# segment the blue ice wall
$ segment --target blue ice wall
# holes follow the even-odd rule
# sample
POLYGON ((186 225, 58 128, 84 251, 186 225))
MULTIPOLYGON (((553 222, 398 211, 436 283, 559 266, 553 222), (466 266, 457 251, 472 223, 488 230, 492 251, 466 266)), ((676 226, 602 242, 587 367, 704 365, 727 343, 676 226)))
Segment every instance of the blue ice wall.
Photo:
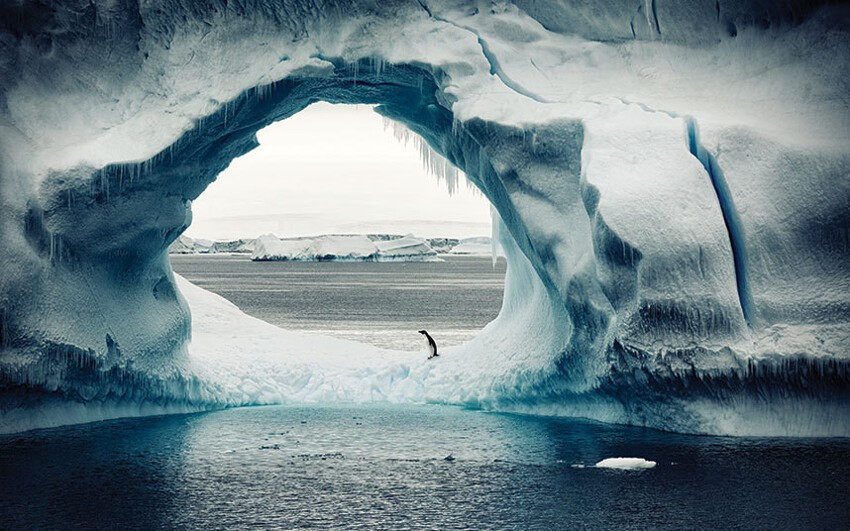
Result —
MULTIPOLYGON (((547 96, 516 74, 518 63, 545 78, 547 70, 521 54, 539 43, 538 56, 559 68, 571 38, 587 39, 575 67, 591 66, 610 46, 620 58, 660 48, 670 52, 727 42, 740 31, 777 35, 825 15, 845 16, 840 8, 807 3, 727 2, 521 2, 471 6, 463 2, 259 2, 190 4, 167 2, 26 2, 0 8, 0 42, 8 52, 0 63, 0 317, 0 419, 35 417, 44 404, 128 414, 133 411, 184 411, 229 405, 229 390, 195 372, 185 346, 191 335, 191 315, 170 271, 166 249, 191 222, 191 204, 232 160, 256 147, 256 131, 317 101, 375 104, 379 113, 408 127, 469 176, 498 211, 518 286, 526 286, 541 332, 495 348, 491 355, 503 374, 475 396, 479 407, 584 416, 692 432, 742 433, 748 420, 765 434, 790 425, 789 433, 850 434, 848 362, 844 351, 849 314, 847 149, 794 145, 735 124, 698 135, 694 121, 657 156, 669 165, 652 171, 675 177, 680 159, 664 158, 674 150, 698 159, 711 194, 668 199, 669 212, 711 203, 724 233, 683 233, 672 215, 646 228, 663 187, 655 174, 634 172, 632 197, 622 199, 599 183, 610 176, 604 168, 588 179, 588 168, 601 135, 596 110, 629 107, 603 98, 565 101, 577 93, 568 80, 547 96), (102 164, 104 145, 130 150, 114 138, 163 147, 139 160, 102 164), (421 41, 421 56, 406 48, 407 60, 388 62, 395 49, 378 49, 388 26, 421 41), (119 129, 147 110, 164 126, 141 128, 150 139, 119 129), (190 95, 172 89, 191 75, 218 74, 190 95), (252 72, 248 89, 232 81, 265 60, 269 72, 252 72), (215 90, 225 77, 241 89, 225 97, 215 90), (95 137, 75 143, 76 123, 95 137), (269 43, 284 44, 284 53, 268 53, 269 43), (734 271, 735 282, 725 284, 725 270, 734 271), (39 130, 43 115, 56 122, 39 130), (67 111, 50 114, 59 101, 67 111), (712 249, 698 237, 712 237, 712 249)), ((521 328, 518 314, 505 310, 499 326, 521 328)), ((840 43, 847 36, 835 27, 829 37, 840 43)), ((637 153, 623 153, 617 161, 637 160, 637 153)))

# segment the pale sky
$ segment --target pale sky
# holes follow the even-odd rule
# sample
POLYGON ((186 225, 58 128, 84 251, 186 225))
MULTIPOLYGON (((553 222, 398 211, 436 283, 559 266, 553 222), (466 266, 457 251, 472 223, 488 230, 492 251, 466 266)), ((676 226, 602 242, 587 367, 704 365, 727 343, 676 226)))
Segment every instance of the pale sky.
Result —
POLYGON ((234 161, 193 204, 194 221, 185 234, 193 238, 220 239, 253 238, 268 232, 281 237, 337 233, 411 233, 424 237, 455 237, 488 236, 490 232, 490 203, 479 193, 470 191, 463 176, 455 194, 450 196, 445 185, 423 169, 418 149, 411 143, 407 146, 395 139, 391 130, 384 130, 382 119, 371 107, 317 103, 288 119, 271 125, 257 134, 261 146, 234 161))

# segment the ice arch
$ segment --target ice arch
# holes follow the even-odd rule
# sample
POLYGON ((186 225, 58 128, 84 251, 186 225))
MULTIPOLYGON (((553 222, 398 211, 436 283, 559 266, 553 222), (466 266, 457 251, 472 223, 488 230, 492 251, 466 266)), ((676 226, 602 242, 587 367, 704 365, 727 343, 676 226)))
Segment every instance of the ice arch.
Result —
MULTIPOLYGON (((848 142, 846 8, 775 8, 755 1, 731 10, 719 2, 603 4, 591 11, 584 3, 430 2, 218 2, 202 4, 171 2, 20 4, 3 12, 2 108, 0 114, 0 186, 3 274, 0 283, 0 410, 3 431, 117 415, 293 400, 433 400, 512 410, 574 414, 685 431, 732 433, 850 434, 847 345, 850 312, 848 142), (503 311, 481 336, 437 366, 372 352, 357 353, 364 362, 332 364, 322 345, 299 344, 298 358, 274 357, 273 334, 256 322, 243 322, 246 356, 206 355, 198 339, 186 350, 192 321, 166 259, 166 247, 190 222, 190 202, 232 159, 255 146, 255 131, 318 101, 379 104, 379 112, 416 132, 473 180, 495 207, 509 270, 503 311)), ((194 321, 212 327, 241 319, 226 303, 184 286, 191 299, 205 303, 194 321)))

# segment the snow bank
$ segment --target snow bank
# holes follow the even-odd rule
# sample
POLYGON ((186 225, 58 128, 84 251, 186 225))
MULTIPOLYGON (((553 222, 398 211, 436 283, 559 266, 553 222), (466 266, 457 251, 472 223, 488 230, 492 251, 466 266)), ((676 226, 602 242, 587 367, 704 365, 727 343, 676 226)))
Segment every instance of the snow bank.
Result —
POLYGON ((178 288, 185 294, 193 315, 193 332, 188 352, 191 368, 211 389, 211 397, 217 397, 216 389, 226 390, 223 400, 226 405, 250 405, 298 402, 353 402, 387 401, 423 402, 425 398, 423 383, 429 370, 424 353, 386 351, 369 345, 327 337, 291 332, 246 315, 226 299, 197 287, 177 275, 178 288))

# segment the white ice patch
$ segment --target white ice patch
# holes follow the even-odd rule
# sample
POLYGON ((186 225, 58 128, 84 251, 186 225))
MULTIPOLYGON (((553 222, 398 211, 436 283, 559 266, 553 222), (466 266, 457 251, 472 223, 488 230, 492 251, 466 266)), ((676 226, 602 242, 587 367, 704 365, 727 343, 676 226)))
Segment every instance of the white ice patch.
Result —
POLYGON ((642 470, 654 468, 658 464, 654 461, 650 461, 642 458, 629 458, 617 457, 615 458, 607 458, 595 464, 595 468, 603 468, 625 470, 642 470))

